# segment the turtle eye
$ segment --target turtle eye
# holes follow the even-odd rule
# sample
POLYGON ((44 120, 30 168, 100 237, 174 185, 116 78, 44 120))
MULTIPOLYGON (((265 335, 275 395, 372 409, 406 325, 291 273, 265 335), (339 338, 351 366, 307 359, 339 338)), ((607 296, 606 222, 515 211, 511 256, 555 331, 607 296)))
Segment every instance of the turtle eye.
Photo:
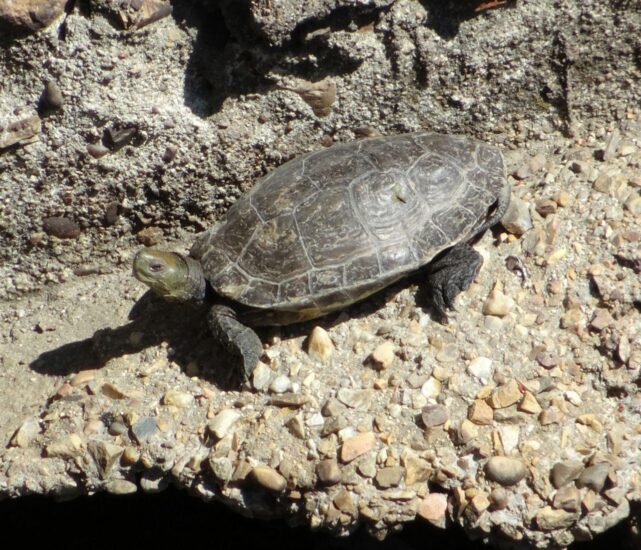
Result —
POLYGON ((149 268, 152 272, 156 273, 162 270, 163 268, 163 264, 159 262, 153 262, 149 264, 149 268))

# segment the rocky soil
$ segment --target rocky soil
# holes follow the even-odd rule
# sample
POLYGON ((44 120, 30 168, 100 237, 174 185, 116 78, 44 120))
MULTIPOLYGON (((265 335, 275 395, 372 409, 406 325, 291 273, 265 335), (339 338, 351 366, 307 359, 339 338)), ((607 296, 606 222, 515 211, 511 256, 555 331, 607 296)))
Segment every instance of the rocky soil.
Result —
POLYGON ((444 527, 458 522, 472 535, 499 545, 546 548, 589 539, 629 516, 631 503, 641 501, 641 255, 641 11, 635 2, 458 2, 374 1, 254 2, 102 2, 50 3, 46 17, 30 18, 0 10, 0 239, 0 405, 0 496, 157 492, 171 483, 255 517, 285 517, 313 528, 346 535, 362 523, 378 538, 417 518, 444 527), (207 334, 203 311, 154 300, 130 274, 131 257, 142 243, 183 249, 263 173, 302 152, 363 136, 411 131, 422 128, 473 135, 503 147, 513 187, 513 206, 501 225, 476 244, 485 265, 445 327, 432 320, 417 280, 408 281, 338 315, 296 327, 262 331, 265 353, 249 387, 239 387, 229 360, 207 334))

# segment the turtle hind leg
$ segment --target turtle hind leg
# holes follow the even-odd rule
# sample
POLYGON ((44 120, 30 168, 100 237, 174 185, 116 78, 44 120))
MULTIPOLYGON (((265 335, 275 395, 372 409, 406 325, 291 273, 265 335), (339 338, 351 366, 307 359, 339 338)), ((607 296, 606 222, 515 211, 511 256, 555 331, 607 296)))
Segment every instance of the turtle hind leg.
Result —
POLYGON ((427 284, 431 291, 431 303, 444 325, 448 323, 447 310, 453 308, 455 298, 461 292, 467 290, 477 275, 482 264, 482 256, 467 243, 459 243, 446 251, 430 263, 427 272, 427 284))
POLYGON ((231 354, 241 360, 244 379, 248 381, 263 352, 262 344, 257 334, 250 328, 242 324, 237 318, 233 309, 222 305, 214 305, 209 312, 208 319, 210 329, 213 335, 231 354))

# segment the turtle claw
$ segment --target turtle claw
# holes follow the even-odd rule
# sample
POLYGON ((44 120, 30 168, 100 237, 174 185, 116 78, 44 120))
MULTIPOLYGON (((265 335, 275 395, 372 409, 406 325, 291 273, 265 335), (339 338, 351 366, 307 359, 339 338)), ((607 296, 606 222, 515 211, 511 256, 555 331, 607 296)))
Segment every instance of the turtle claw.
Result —
POLYGON ((448 324, 447 310, 454 309, 455 300, 458 294, 468 288, 478 273, 482 264, 482 256, 466 243, 459 243, 447 251, 430 265, 427 282, 432 291, 432 304, 442 324, 448 324))
POLYGON ((263 352, 262 344, 258 336, 254 331, 237 320, 235 312, 227 306, 216 305, 211 308, 208 319, 210 328, 213 335, 231 354, 240 359, 243 381, 248 382, 263 352))

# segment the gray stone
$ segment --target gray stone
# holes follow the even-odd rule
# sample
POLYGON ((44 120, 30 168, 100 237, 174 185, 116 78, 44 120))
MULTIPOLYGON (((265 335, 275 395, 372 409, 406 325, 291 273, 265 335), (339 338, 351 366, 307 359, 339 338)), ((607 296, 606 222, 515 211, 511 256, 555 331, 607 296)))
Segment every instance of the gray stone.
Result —
POLYGON ((131 428, 132 433, 137 442, 141 444, 147 441, 151 437, 157 433, 158 429, 158 425, 157 420, 153 417, 141 417, 131 428))
POLYGON ((376 474, 375 479, 378 486, 384 489, 399 485, 405 473, 405 469, 400 466, 392 466, 379 469, 376 474))
POLYGON ((564 462, 556 463, 552 468, 550 478, 553 486, 557 489, 577 479, 583 470, 584 467, 582 463, 578 461, 566 461, 564 462))
POLYGON ((576 481, 578 487, 587 487, 598 493, 603 489, 610 469, 610 464, 604 462, 593 465, 586 468, 583 471, 576 481))
POLYGON ((485 465, 485 472, 489 480, 495 481, 504 486, 508 486, 515 485, 525 477, 527 473, 527 469, 524 463, 519 459, 507 457, 496 456, 490 458, 485 465))

